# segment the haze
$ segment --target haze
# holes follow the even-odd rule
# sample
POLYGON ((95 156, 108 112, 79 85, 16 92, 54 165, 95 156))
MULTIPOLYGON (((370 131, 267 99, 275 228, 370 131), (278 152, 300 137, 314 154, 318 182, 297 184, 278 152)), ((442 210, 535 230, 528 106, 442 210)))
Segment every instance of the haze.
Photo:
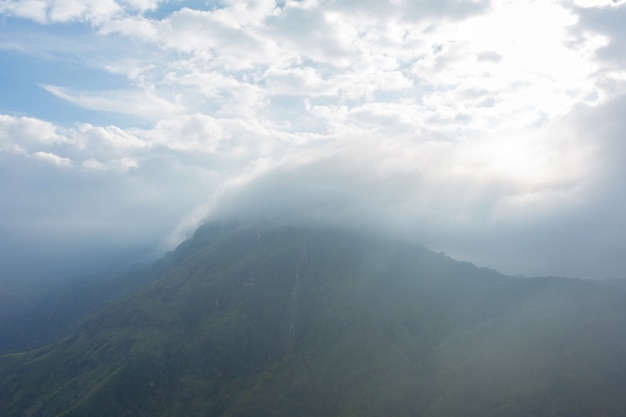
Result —
POLYGON ((159 255, 187 237, 205 219, 230 217, 339 224, 403 235, 454 257, 517 275, 561 275, 590 278, 623 277, 626 264, 626 198, 623 191, 626 166, 626 46, 626 6, 622 1, 582 0, 528 2, 511 0, 336 1, 316 0, 289 1, 19 0, 0 2, 0 276, 6 279, 87 273, 111 264, 119 266, 159 255))

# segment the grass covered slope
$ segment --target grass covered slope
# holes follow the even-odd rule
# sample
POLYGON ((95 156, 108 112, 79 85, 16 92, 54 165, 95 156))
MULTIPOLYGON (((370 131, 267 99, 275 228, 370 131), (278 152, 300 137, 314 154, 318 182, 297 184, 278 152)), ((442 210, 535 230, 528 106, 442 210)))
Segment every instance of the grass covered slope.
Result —
POLYGON ((217 223, 201 227, 192 239, 171 256, 163 276, 134 295, 104 306, 67 339, 39 350, 0 357, 0 415, 49 416, 364 416, 622 416, 626 407, 626 297, 623 291, 582 281, 552 278, 519 280, 453 260, 419 246, 337 230, 227 226, 217 223))

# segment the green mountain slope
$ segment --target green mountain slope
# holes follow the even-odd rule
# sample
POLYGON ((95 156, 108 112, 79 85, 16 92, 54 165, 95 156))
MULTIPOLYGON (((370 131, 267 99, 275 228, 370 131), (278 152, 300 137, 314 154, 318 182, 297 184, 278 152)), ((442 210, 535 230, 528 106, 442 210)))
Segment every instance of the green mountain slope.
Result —
POLYGON ((566 278, 515 279, 434 253, 416 245, 336 230, 230 226, 216 223, 200 228, 193 238, 170 257, 162 277, 135 294, 104 306, 66 339, 36 351, 0 356, 0 416, 222 416, 226 417, 295 416, 623 416, 626 408, 626 295, 619 289, 566 278))
POLYGON ((62 279, 58 278, 45 282, 40 281, 26 282, 12 282, 8 285, 0 285, 0 354, 40 347, 68 334, 78 324, 85 320, 98 307, 109 301, 131 293, 158 277, 171 266, 173 253, 149 267, 118 274, 62 279))

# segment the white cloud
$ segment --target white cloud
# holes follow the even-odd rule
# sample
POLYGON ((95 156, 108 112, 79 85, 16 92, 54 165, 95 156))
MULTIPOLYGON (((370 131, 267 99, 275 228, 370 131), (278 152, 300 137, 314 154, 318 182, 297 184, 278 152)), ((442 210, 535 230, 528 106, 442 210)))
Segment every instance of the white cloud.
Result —
MULTIPOLYGON (((537 136, 489 137, 478 140, 455 142, 430 141, 425 139, 361 133, 347 142, 308 146, 280 157, 259 159, 245 172, 226 181, 217 192, 209 211, 216 218, 229 216, 287 222, 334 223, 404 235, 449 253, 509 272, 528 274, 610 275, 620 271, 615 259, 605 257, 606 265, 585 258, 565 260, 558 252, 575 253, 604 233, 594 229, 593 220, 614 197, 609 193, 598 194, 597 189, 606 179, 602 165, 613 166, 616 162, 608 162, 620 150, 607 151, 600 145, 610 139, 603 133, 591 135, 580 128, 580 120, 599 111, 584 107, 575 116, 559 119, 537 136), (559 242, 564 227, 578 236, 578 241, 559 242), (521 252, 525 262, 518 262, 521 252)), ((594 250, 594 259, 601 255, 594 250)))
MULTIPOLYGON (((42 86, 52 95, 84 109, 125 115, 131 127, 103 126, 81 122, 63 128, 42 120, 0 116, 0 148, 7 154, 45 159, 63 184, 86 181, 75 189, 82 191, 93 181, 106 184, 96 201, 126 199, 118 210, 104 202, 102 210, 79 197, 69 202, 87 207, 107 222, 119 214, 120 223, 139 221, 135 206, 151 213, 150 221, 163 221, 160 232, 170 243, 184 235, 205 212, 282 218, 372 223, 409 232, 442 249, 482 260, 495 247, 503 259, 514 259, 516 249, 533 255, 531 272, 551 271, 539 249, 533 249, 531 232, 546 238, 564 229, 560 219, 590 220, 610 198, 608 190, 592 204, 593 190, 621 177, 622 154, 607 151, 608 144, 617 146, 614 133, 592 131, 590 119, 606 126, 619 117, 620 97, 626 90, 621 18, 625 9, 615 3, 585 2, 495 0, 491 1, 288 1, 279 6, 273 1, 231 1, 199 11, 186 6, 172 12, 144 13, 159 10, 160 1, 148 0, 96 2, 50 1, 2 2, 0 12, 42 22, 85 22, 94 39, 116 52, 97 57, 92 51, 88 64, 127 80, 129 87, 107 90, 67 81, 42 86), (599 116, 601 109, 612 109, 611 116, 599 116), (80 180, 62 176, 73 171, 80 180)), ((38 49, 16 40, 11 43, 14 51, 38 49)), ((596 239, 587 227, 578 227, 579 236, 596 239)), ((512 272, 525 266, 501 261, 512 272)), ((54 57, 59 51, 48 45, 40 47, 54 57)))
POLYGON ((0 226, 4 250, 2 272, 17 266, 20 274, 30 271, 52 274, 49 265, 55 264, 58 270, 88 272, 88 262, 81 269, 69 268, 77 263, 72 254, 80 253, 87 259, 98 257, 106 258, 113 247, 123 251, 141 248, 164 250, 163 241, 176 227, 182 215, 192 207, 206 203, 206 192, 216 187, 220 174, 203 153, 196 150, 182 151, 172 146, 149 142, 146 138, 113 126, 104 127, 81 125, 71 128, 62 128, 39 120, 1 116, 0 121, 0 135, 3 150, 0 154, 0 168, 5 180, 0 182, 0 194, 3 198, 0 226), (41 259, 41 266, 30 265, 27 260, 18 265, 21 253, 28 253, 41 259), (33 247, 33 235, 41 246, 33 247), (6 142, 14 148, 19 145, 20 149, 7 149, 6 142), (43 137, 37 138, 37 127, 43 137), (30 236, 30 241, 23 236, 30 236))
POLYGON ((73 165, 72 161, 68 158, 61 157, 52 153, 39 151, 34 153, 33 156, 37 158, 54 164, 58 166, 69 166, 73 165))
POLYGON ((78 21, 85 22, 98 26, 123 16, 128 12, 142 12, 155 10, 163 0, 100 0, 96 1, 84 0, 4 0, 0 7, 0 12, 21 18, 30 19, 40 23, 62 23, 78 21))
POLYGON ((142 41, 157 41, 159 37, 158 26, 152 21, 141 16, 128 16, 117 19, 106 22, 99 28, 99 33, 103 35, 120 34, 128 37, 132 39, 136 39, 142 41))
POLYGON ((7 0, 0 4, 0 12, 5 14, 12 15, 22 18, 31 19, 42 24, 46 22, 46 12, 47 6, 45 0, 7 0))
POLYGON ((611 6, 615 7, 620 5, 624 0, 573 0, 573 3, 579 6, 587 8, 606 7, 611 7, 611 6))
POLYGON ((411 222, 432 236, 443 229, 450 231, 472 227, 480 228, 488 222, 516 221, 553 207, 556 202, 575 200, 587 185, 594 151, 580 144, 580 138, 560 139, 559 147, 570 149, 567 153, 553 151, 554 143, 546 144, 550 134, 556 134, 561 127, 556 127, 549 133, 533 137, 522 135, 507 138, 489 137, 471 141, 448 142, 406 135, 391 136, 386 130, 379 133, 366 129, 330 148, 324 144, 298 149, 281 157, 259 160, 245 173, 227 182, 219 192, 214 212, 218 217, 227 213, 237 213, 242 216, 273 216, 279 219, 305 219, 309 217, 347 223, 355 210, 361 215, 354 217, 365 224, 376 220, 382 227, 391 226, 397 219, 400 223, 411 222))
POLYGON ((335 85, 323 80, 321 76, 312 68, 298 68, 280 69, 272 68, 265 72, 263 79, 267 88, 274 94, 305 96, 334 95, 337 89, 335 85))
POLYGON ((151 142, 172 149, 196 152, 203 152, 212 154, 217 153, 225 136, 223 129, 219 122, 212 117, 198 114, 186 116, 176 119, 161 120, 157 124, 154 129, 143 133, 144 136, 150 138, 151 142))
POLYGON ((64 22, 76 19, 78 19, 85 14, 88 8, 87 4, 85 2, 78 0, 58 0, 51 4, 50 9, 48 13, 48 17, 51 22, 64 22))
POLYGON ((26 19, 31 19, 40 23, 61 23, 73 21, 84 21, 95 24, 99 24, 112 18, 122 13, 123 9, 113 0, 100 0, 96 2, 81 0, 6 0, 0 6, 0 12, 26 19))
POLYGON ((119 155, 123 155, 127 152, 131 152, 135 150, 145 150, 149 149, 151 145, 145 141, 136 137, 131 133, 114 126, 101 127, 88 124, 84 124, 79 126, 75 134, 74 139, 78 148, 84 151, 96 154, 119 155))
POLYGON ((185 8, 173 13, 165 19, 155 23, 158 29, 159 37, 158 42, 169 48, 183 52, 195 53, 200 56, 205 56, 217 61, 216 64, 231 70, 247 68, 259 62, 270 62, 271 57, 270 50, 272 46, 270 42, 259 35, 256 31, 254 26, 257 22, 240 18, 247 16, 238 14, 236 8, 218 9, 212 12, 193 10, 185 8), (246 26, 253 25, 252 29, 246 26))
POLYGON ((142 12, 147 11, 154 10, 158 8, 159 4, 163 3, 168 0, 120 0, 121 3, 127 5, 131 8, 142 12))
POLYGON ((142 119, 152 120, 171 115, 180 113, 184 110, 180 105, 172 101, 162 97, 152 88, 145 90, 121 90, 115 91, 93 92, 73 93, 68 91, 62 87, 51 85, 41 85, 45 90, 57 97, 79 106, 92 110, 126 114, 132 115, 142 119))
POLYGON ((69 139, 60 133, 60 129, 51 123, 29 117, 16 117, 0 114, 0 150, 8 151, 16 153, 25 153, 29 150, 34 150, 46 149, 67 143, 69 139))
POLYGON ((106 168, 105 164, 102 163, 93 158, 84 161, 82 164, 83 167, 88 169, 99 170, 105 170, 106 168))

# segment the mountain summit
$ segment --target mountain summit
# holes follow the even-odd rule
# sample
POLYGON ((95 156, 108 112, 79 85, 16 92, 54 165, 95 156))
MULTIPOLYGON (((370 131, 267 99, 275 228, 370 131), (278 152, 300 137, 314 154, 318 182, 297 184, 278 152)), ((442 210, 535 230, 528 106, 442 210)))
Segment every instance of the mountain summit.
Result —
POLYGON ((36 351, 0 356, 0 416, 203 416, 207 417, 420 416, 623 416, 626 409, 626 297, 624 290, 578 280, 558 278, 517 279, 451 259, 414 244, 343 230, 212 223, 204 226, 164 261, 155 280, 138 292, 102 307, 67 338, 36 351))

